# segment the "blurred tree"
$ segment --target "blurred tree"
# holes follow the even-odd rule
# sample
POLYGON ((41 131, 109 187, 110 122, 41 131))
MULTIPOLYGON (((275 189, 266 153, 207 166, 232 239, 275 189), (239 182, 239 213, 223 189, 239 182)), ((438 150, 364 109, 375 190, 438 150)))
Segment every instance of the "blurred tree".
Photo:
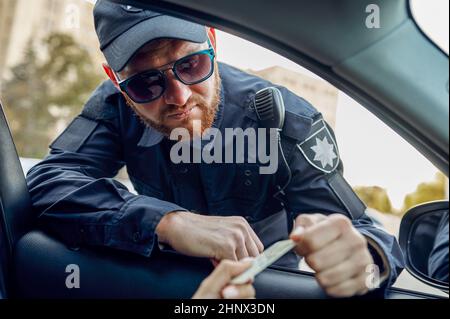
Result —
POLYGON ((372 186, 368 187, 364 186, 358 186, 353 189, 359 197, 367 206, 376 210, 383 213, 394 213, 392 205, 386 190, 380 187, 376 186, 372 186))
POLYGON ((54 120, 48 109, 48 99, 46 95, 46 86, 44 82, 40 80, 41 76, 35 51, 29 43, 23 62, 12 68, 12 78, 4 83, 2 89, 2 97, 4 101, 5 110, 19 155, 29 157, 37 157, 41 155, 45 149, 43 145, 48 144, 48 123, 52 123, 54 120))
POLYGON ((446 194, 448 186, 448 180, 446 176, 440 172, 438 172, 435 177, 435 180, 430 182, 426 182, 419 184, 414 192, 407 195, 404 200, 404 204, 402 210, 403 214, 412 207, 425 202, 436 200, 442 200, 447 198, 446 194))
POLYGON ((5 105, 5 109, 19 154, 24 157, 30 157, 41 158, 45 156, 48 150, 48 145, 55 136, 58 122, 65 124, 73 117, 80 112, 82 106, 95 87, 102 81, 103 77, 94 71, 93 63, 87 51, 74 41, 72 36, 61 33, 53 33, 36 46, 33 42, 29 42, 23 61, 11 69, 12 76, 2 85, 2 96, 5 105))
POLYGON ((93 63, 87 50, 81 47, 75 41, 72 36, 60 33, 51 34, 44 42, 48 52, 48 59, 42 64, 43 74, 43 80, 51 86, 55 88, 49 97, 50 104, 62 108, 65 112, 66 118, 71 118, 78 114, 86 100, 95 88, 105 77, 93 71, 93 63))

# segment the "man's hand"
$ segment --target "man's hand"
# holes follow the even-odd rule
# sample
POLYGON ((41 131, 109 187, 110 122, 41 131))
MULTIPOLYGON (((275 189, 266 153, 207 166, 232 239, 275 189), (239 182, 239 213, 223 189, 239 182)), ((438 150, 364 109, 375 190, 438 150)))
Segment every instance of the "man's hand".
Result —
POLYGON ((297 217, 295 224, 296 227, 289 237, 298 243, 295 250, 300 256, 304 256, 307 264, 316 272, 315 276, 321 286, 328 295, 335 297, 347 297, 365 294, 369 290, 366 284, 366 279, 368 275, 366 271, 367 266, 374 263, 373 259, 368 249, 367 241, 364 236, 355 229, 349 219, 342 215, 336 214, 328 216, 317 214, 310 215, 304 214, 297 217))
POLYGON ((252 285, 252 281, 242 285, 229 285, 229 282, 235 277, 240 274, 251 266, 251 260, 245 260, 238 262, 223 260, 218 266, 202 283, 194 295, 192 299, 218 299, 222 298, 229 299, 249 299, 255 297, 255 290, 252 285))
POLYGON ((156 229, 160 242, 168 244, 177 251, 186 255, 212 258, 218 260, 226 259, 233 260, 240 260, 246 257, 254 257, 260 254, 264 248, 262 243, 244 217, 226 217, 208 216, 200 215, 188 212, 174 212, 168 214, 162 218, 156 229))

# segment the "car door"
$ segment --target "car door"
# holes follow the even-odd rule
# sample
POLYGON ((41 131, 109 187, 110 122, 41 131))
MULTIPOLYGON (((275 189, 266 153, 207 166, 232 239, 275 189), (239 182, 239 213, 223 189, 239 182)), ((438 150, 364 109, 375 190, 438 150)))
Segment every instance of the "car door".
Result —
MULTIPOLYGON (((381 31, 368 37, 364 32, 348 39, 345 35, 347 30, 338 28, 333 29, 333 1, 324 1, 320 4, 304 1, 282 3, 271 1, 248 1, 237 4, 229 1, 184 1, 118 1, 127 4, 149 6, 220 28, 252 40, 278 52, 305 66, 352 96, 390 126, 424 154, 444 172, 448 174, 448 125, 448 108, 442 107, 442 99, 430 100, 432 95, 442 97, 443 91, 434 92, 443 85, 442 79, 448 79, 448 59, 421 34, 411 23, 406 1, 376 1, 379 6, 393 13, 381 31), (400 58, 407 47, 399 47, 397 54, 391 65, 380 66, 377 56, 383 47, 348 60, 356 53, 374 43, 387 46, 397 41, 395 31, 391 38, 384 38, 394 30, 401 31, 398 37, 405 37, 420 44, 423 51, 420 59, 428 58, 436 64, 437 74, 431 85, 424 90, 417 101, 412 101, 409 93, 414 87, 405 78, 405 90, 399 97, 398 90, 385 86, 385 79, 403 67, 400 58), (407 106, 422 105, 423 102, 430 106, 428 112, 439 114, 437 123, 410 110, 407 106), (288 21, 304 21, 310 28, 293 29, 288 21), (377 67, 383 71, 374 80, 370 80, 377 67), (402 24, 406 26, 405 30, 396 30, 402 24), (325 38, 318 37, 315 33, 326 34, 325 38), (291 31, 304 30, 305 34, 291 31), (322 21, 314 24, 314 20, 322 21)), ((15 295, 21 297, 85 297, 106 298, 189 297, 205 275, 211 271, 211 266, 202 260, 190 259, 175 254, 160 256, 162 261, 153 268, 148 260, 129 255, 89 249, 71 249, 40 231, 32 231, 18 240, 14 257, 15 272, 14 279, 15 295), (64 285, 67 266, 75 264, 85 270, 85 285, 80 289, 69 289, 64 285), (156 281, 158 285, 150 291, 147 287, 156 281)), ((311 273, 280 268, 271 267, 260 275, 255 283, 258 298, 322 298, 326 297, 311 273), (273 289, 275 281, 280 289, 273 289)), ((388 292, 388 298, 435 298, 431 295, 394 288, 388 292)), ((340 8, 349 29, 355 14, 349 1, 342 1, 340 8)), ((17 159, 8 159, 9 163, 17 163, 17 159)), ((13 152, 10 148, 5 153, 13 152)), ((361 12, 355 15, 360 18, 361 12)))

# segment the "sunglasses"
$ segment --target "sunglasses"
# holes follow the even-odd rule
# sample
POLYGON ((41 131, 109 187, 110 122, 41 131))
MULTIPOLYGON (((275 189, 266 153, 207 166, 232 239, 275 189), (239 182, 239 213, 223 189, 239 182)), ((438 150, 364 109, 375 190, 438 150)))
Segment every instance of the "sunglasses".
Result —
POLYGON ((136 103, 142 104, 151 102, 156 100, 163 95, 167 86, 167 78, 164 72, 171 70, 178 81, 186 85, 192 85, 197 84, 206 80, 214 73, 214 62, 215 54, 211 45, 208 40, 209 47, 208 49, 196 52, 188 55, 174 62, 173 66, 163 69, 155 69, 144 71, 133 76, 118 83, 121 89, 136 103))

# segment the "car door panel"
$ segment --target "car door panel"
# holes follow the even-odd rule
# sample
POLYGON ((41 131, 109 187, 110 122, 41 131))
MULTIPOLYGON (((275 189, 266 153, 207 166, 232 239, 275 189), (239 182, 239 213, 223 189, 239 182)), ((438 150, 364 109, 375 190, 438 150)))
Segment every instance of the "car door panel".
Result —
MULTIPOLYGON (((183 256, 175 253, 159 253, 150 258, 110 250, 89 248, 69 249, 64 244, 40 231, 32 231, 19 240, 15 249, 14 262, 14 298, 85 298, 108 299, 129 298, 133 299, 158 298, 191 298, 203 279, 213 270, 210 260, 183 256), (76 265, 79 270, 79 288, 67 288, 66 282, 73 273, 65 271, 68 265, 76 265)), ((314 278, 312 274, 305 272, 272 267, 259 275, 255 281, 256 297, 271 299, 322 299, 327 297, 314 278)), ((434 296, 393 289, 386 296, 395 299, 410 298, 434 298, 434 296)))

